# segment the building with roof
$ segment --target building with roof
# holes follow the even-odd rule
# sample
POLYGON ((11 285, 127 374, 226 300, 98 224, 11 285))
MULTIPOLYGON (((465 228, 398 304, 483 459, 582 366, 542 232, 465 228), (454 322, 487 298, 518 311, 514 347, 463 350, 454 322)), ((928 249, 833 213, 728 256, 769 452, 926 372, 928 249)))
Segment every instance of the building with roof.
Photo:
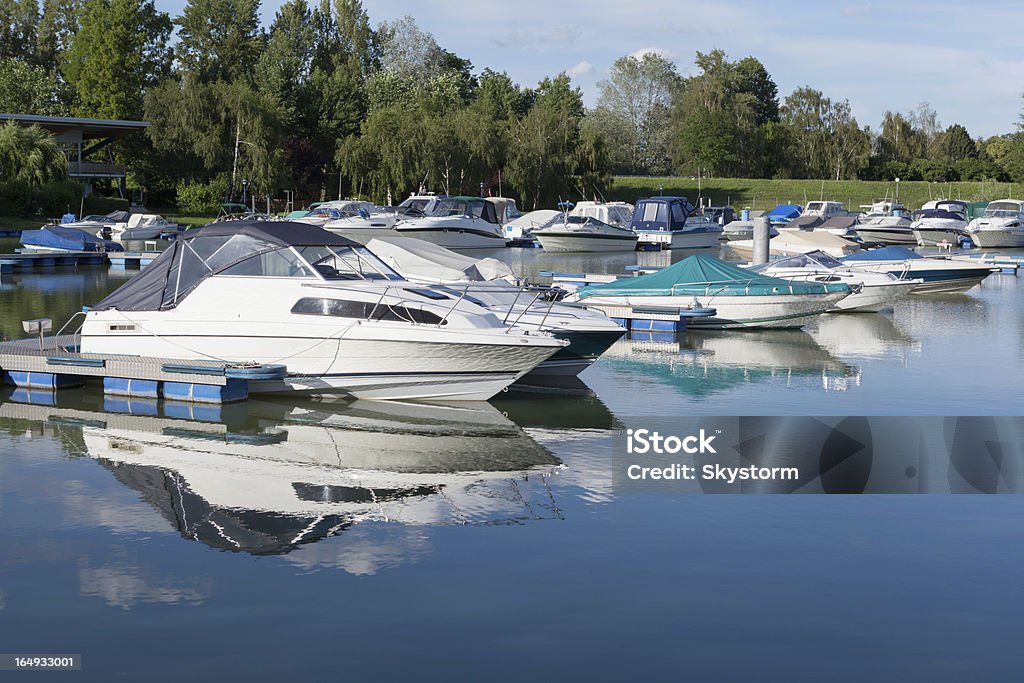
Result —
POLYGON ((10 120, 26 126, 35 124, 53 134, 58 144, 68 159, 68 174, 70 178, 81 181, 90 189, 92 181, 99 179, 115 180, 123 193, 126 174, 125 167, 113 161, 111 143, 134 133, 143 131, 151 124, 143 121, 111 120, 0 113, 0 122, 10 120))

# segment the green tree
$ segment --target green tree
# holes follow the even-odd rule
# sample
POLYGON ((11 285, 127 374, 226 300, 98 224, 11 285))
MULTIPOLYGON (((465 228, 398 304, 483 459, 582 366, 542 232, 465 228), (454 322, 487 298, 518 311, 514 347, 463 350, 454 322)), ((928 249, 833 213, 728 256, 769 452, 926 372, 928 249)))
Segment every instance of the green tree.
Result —
POLYGON ((12 121, 0 124, 0 178, 7 182, 23 183, 32 189, 67 177, 67 160, 51 134, 37 126, 22 126, 12 121))
POLYGON ((946 129, 944 139, 944 160, 951 163, 955 163, 962 159, 976 158, 980 155, 976 144, 967 131, 961 124, 955 124, 946 129))
POLYGON ((43 68, 18 59, 0 59, 0 111, 40 115, 65 116, 71 112, 65 103, 68 89, 61 81, 55 79, 52 73, 43 68))
POLYGON ((36 27, 39 19, 38 12, 38 6, 36 0, 0 0, 0 59, 9 58, 30 59, 34 56, 36 37, 36 27))
POLYGON ((598 130, 618 141, 623 154, 620 160, 628 173, 666 173, 669 165, 670 125, 672 106, 682 89, 682 81, 673 62, 657 54, 647 53, 640 58, 630 55, 618 59, 610 69, 609 77, 598 84, 599 94, 592 124, 598 130))
POLYGON ((847 100, 834 102, 820 92, 809 87, 801 87, 786 98, 780 109, 782 121, 788 130, 787 135, 792 142, 791 151, 792 167, 795 177, 840 179, 855 178, 867 164, 870 153, 870 137, 867 130, 860 128, 852 114, 850 106, 847 100))
POLYGON ((67 78, 76 91, 77 101, 74 109, 77 114, 90 117, 116 119, 140 119, 142 114, 145 92, 166 77, 170 70, 171 51, 167 46, 172 25, 167 14, 156 10, 152 0, 86 0, 83 6, 80 28, 68 53, 67 78))
POLYGON ((255 68, 257 88, 273 96, 288 116, 288 124, 293 125, 298 122, 300 108, 304 99, 311 67, 314 46, 310 38, 312 31, 312 14, 306 0, 290 0, 278 10, 270 30, 265 49, 260 56, 255 68))
POLYGON ((182 15, 173 20, 179 27, 176 55, 182 71, 186 72, 202 82, 249 80, 262 47, 259 26, 259 0, 189 0, 182 15))
POLYGON ((43 0, 36 41, 35 60, 37 64, 54 72, 56 78, 60 78, 60 73, 75 36, 79 29, 79 19, 83 0, 43 0))
POLYGON ((711 175, 758 176, 774 172, 763 164, 770 125, 779 120, 778 89, 762 64, 751 56, 736 62, 729 61, 724 51, 717 49, 706 54, 697 51, 695 62, 701 72, 686 81, 684 94, 676 108, 674 119, 674 159, 677 170, 711 175), (700 147, 704 138, 706 150, 700 147))
POLYGON ((519 192, 524 207, 535 208, 555 205, 557 201, 576 194, 573 190, 577 189, 573 176, 576 170, 584 109, 580 89, 572 87, 569 77, 563 73, 553 79, 545 78, 538 86, 535 104, 523 119, 514 124, 511 133, 512 144, 509 154, 507 177, 519 192))

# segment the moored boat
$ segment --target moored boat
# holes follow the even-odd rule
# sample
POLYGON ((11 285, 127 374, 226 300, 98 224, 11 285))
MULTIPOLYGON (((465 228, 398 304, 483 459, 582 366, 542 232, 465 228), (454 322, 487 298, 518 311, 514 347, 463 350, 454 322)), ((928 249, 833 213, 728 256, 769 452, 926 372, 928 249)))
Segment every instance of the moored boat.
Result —
POLYGON ((610 252, 635 250, 639 237, 635 232, 626 228, 610 225, 592 217, 565 215, 563 219, 545 228, 533 231, 532 235, 547 252, 610 252))
POLYGON ((933 200, 924 204, 920 210, 913 213, 911 226, 918 246, 934 246, 959 245, 962 239, 969 236, 966 230, 968 223, 966 219, 967 203, 957 200, 933 200))
POLYGON ((982 216, 971 221, 966 229, 972 240, 979 248, 1011 248, 1024 247, 1024 201, 1009 199, 990 202, 982 216))
POLYGON ((851 286, 852 294, 838 301, 833 311, 878 311, 892 306, 894 302, 910 293, 923 280, 915 279, 906 280, 887 273, 879 273, 853 269, 823 251, 814 251, 793 256, 750 267, 750 270, 771 276, 793 281, 822 282, 843 282, 851 286))
POLYGON ((943 257, 925 257, 905 247, 899 246, 892 246, 883 248, 864 251, 842 258, 843 263, 855 269, 891 274, 902 279, 920 279, 924 281, 911 291, 915 294, 964 292, 977 285, 992 273, 999 269, 987 265, 943 257))
POLYGON ((285 365, 289 374, 282 380, 250 381, 250 393, 296 391, 340 394, 358 398, 484 400, 500 391, 567 344, 549 335, 512 324, 458 295, 407 282, 360 244, 306 224, 281 221, 212 224, 180 239, 131 280, 87 312, 81 331, 81 352, 285 365))
POLYGON ((666 196, 643 199, 637 202, 630 227, 639 237, 637 248, 644 249, 709 248, 716 246, 723 232, 723 227, 702 214, 693 215, 695 208, 686 197, 676 197, 666 196))
POLYGON ((515 205, 502 198, 488 198, 457 196, 438 199, 425 208, 425 216, 400 221, 394 226, 399 235, 425 240, 447 248, 465 249, 482 248, 499 248, 507 245, 503 227, 508 209, 515 205))
POLYGON ((776 327, 800 327, 814 317, 831 309, 852 291, 848 285, 839 283, 793 282, 756 273, 705 255, 694 255, 652 274, 582 287, 571 297, 589 307, 599 308, 614 317, 628 317, 628 311, 633 308, 658 309, 715 308, 716 315, 689 319, 688 326, 714 329, 776 327))
POLYGON ((26 251, 59 253, 70 252, 89 252, 124 251, 123 246, 117 242, 103 239, 85 230, 58 225, 46 225, 37 230, 26 230, 21 232, 21 243, 26 251))

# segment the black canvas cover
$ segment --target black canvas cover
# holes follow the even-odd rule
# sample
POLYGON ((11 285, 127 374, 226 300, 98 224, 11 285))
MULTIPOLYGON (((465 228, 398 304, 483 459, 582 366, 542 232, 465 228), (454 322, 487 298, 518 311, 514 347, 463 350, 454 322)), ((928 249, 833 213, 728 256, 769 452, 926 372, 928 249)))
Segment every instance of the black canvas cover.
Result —
POLYGON ((173 308, 203 280, 250 257, 290 246, 315 246, 360 247, 356 242, 309 224, 285 221, 227 221, 211 224, 198 230, 188 231, 136 276, 94 306, 94 310, 116 309, 125 311, 164 310, 173 308))

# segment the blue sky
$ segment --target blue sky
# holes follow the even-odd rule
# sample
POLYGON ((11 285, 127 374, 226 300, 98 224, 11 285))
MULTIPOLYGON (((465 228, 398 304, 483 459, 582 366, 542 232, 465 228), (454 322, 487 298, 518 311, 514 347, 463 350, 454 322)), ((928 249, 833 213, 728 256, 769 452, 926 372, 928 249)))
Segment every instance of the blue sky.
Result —
MULTIPOLYGON (((1024 54, 1016 40, 1024 21, 1024 3, 1009 1, 812 2, 803 0, 695 2, 691 0, 521 0, 498 2, 485 0, 363 0, 372 24, 410 15, 444 47, 473 62, 476 71, 486 67, 505 72, 522 85, 532 85, 545 76, 567 71, 582 89, 588 106, 596 100, 597 84, 617 57, 654 49, 675 61, 683 75, 694 73, 693 53, 721 47, 735 60, 751 54, 764 64, 784 96, 806 84, 835 99, 849 99, 859 122, 877 129, 886 110, 909 112, 922 102, 930 102, 943 126, 961 122, 975 138, 1013 131, 1024 103, 1024 54)), ((268 26, 282 0, 265 0, 261 11, 268 26)), ((158 7, 176 15, 184 5, 184 0, 157 0, 158 7)))

